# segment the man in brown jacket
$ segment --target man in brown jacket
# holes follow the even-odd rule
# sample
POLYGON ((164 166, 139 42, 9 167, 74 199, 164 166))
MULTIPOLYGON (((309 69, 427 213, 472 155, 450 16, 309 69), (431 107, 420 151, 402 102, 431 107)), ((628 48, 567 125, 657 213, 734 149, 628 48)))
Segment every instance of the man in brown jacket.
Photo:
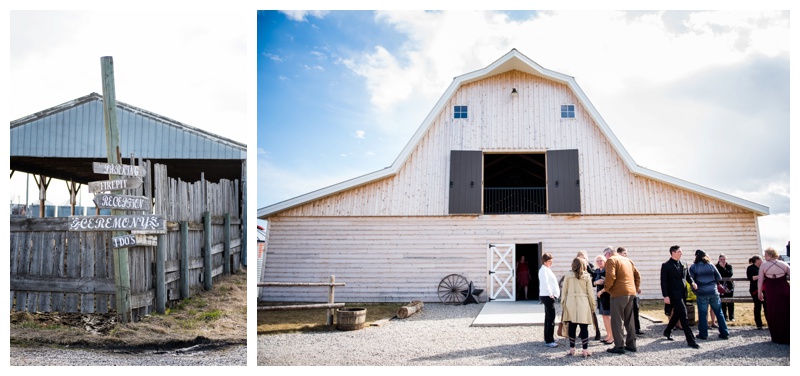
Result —
POLYGON ((614 348, 607 349, 608 353, 623 354, 627 351, 637 352, 635 326, 633 312, 634 299, 640 288, 640 275, 631 260, 623 256, 628 251, 623 247, 619 247, 616 254, 606 261, 606 276, 604 288, 611 295, 611 323, 614 340, 614 348), (623 329, 626 336, 623 341, 623 329))

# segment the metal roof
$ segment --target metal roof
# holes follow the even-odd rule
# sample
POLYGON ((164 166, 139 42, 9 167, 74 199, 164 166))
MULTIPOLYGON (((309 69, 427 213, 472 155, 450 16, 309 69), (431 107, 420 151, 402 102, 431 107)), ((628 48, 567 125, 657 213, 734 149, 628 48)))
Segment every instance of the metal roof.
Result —
MULTIPOLYGON (((106 150, 102 96, 95 92, 88 95, 11 122, 10 145, 11 156, 78 158, 106 158, 106 150)), ((120 133, 120 146, 122 157, 134 153, 137 157, 159 159, 246 159, 246 149, 245 145, 133 106, 117 101, 117 116, 120 133)))
MULTIPOLYGON (((11 169, 31 173, 40 173, 51 177, 82 182, 92 179, 83 172, 91 172, 91 161, 105 161, 107 157, 102 94, 92 93, 86 96, 61 104, 11 122, 10 137, 11 169)), ((204 171, 208 180, 241 176, 241 164, 246 158, 246 145, 179 122, 143 109, 117 101, 117 118, 120 136, 120 154, 124 160, 132 154, 137 158, 147 159, 174 166, 169 175, 192 181, 199 179, 199 172, 204 171)))
POLYGON ((511 51, 485 68, 456 77, 415 133, 392 165, 383 169, 259 209, 257 215, 259 219, 265 219, 279 212, 356 187, 391 176, 396 174, 433 123, 436 116, 461 86, 474 81, 512 70, 517 70, 565 84, 572 90, 629 169, 635 175, 639 175, 729 203, 754 212, 758 215, 769 215, 768 207, 648 169, 637 165, 574 79, 570 76, 543 68, 532 60, 515 49, 511 51))

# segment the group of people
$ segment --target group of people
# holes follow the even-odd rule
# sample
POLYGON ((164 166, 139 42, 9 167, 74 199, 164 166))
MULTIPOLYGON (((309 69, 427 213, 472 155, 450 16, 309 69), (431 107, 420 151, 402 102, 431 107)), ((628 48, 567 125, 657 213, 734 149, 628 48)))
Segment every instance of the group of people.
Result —
MULTIPOLYGON (((544 341, 547 347, 558 347, 554 337, 556 312, 555 303, 558 298, 562 307, 561 321, 567 328, 570 356, 575 354, 579 338, 583 356, 590 356, 588 349, 590 323, 595 326, 595 339, 614 346, 605 351, 615 354, 637 351, 636 335, 641 333, 638 310, 641 276, 624 247, 614 248, 609 246, 595 258, 596 266, 588 262, 586 251, 579 251, 561 284, 551 269, 553 262, 552 253, 542 254, 542 265, 538 273, 540 302, 545 305, 544 341), (607 335, 601 340, 595 309, 601 314, 607 335)), ((688 347, 701 348, 696 339, 708 339, 708 314, 712 315, 712 328, 718 328, 720 339, 728 339, 730 335, 727 323, 734 320, 734 303, 722 303, 721 297, 733 297, 734 282, 722 279, 732 277, 733 269, 724 254, 720 255, 717 263, 713 265, 705 250, 694 251, 695 259, 691 266, 682 260, 682 248, 676 245, 669 248, 670 258, 661 265, 660 281, 665 310, 671 317, 663 334, 667 340, 673 340, 672 332, 675 327, 684 331, 688 347), (699 312, 697 337, 693 332, 688 321, 686 302, 689 291, 695 295, 699 312)), ((764 309, 773 343, 789 344, 789 265, 781 261, 775 249, 769 248, 764 251, 764 259, 757 255, 752 257, 747 272, 754 309, 755 322, 758 329, 763 329, 760 310, 764 309), (771 302, 768 309, 766 303, 767 296, 771 302)))
POLYGON ((636 335, 641 333, 638 323, 638 299, 637 294, 641 292, 640 285, 641 277, 633 262, 627 256, 627 250, 623 247, 616 248, 607 247, 606 254, 596 257, 597 268, 590 264, 585 251, 580 251, 572 262, 570 271, 565 275, 561 288, 551 268, 553 262, 551 254, 545 253, 542 257, 542 266, 539 271, 540 300, 545 306, 545 320, 544 333, 545 345, 549 347, 558 347, 554 337, 555 323, 555 301, 559 298, 562 308, 561 322, 567 326, 567 336, 569 340, 569 354, 575 355, 577 339, 580 338, 583 357, 590 356, 588 349, 589 338, 588 325, 593 324, 596 329, 596 339, 600 339, 595 309, 599 310, 603 319, 607 336, 600 341, 609 344, 613 343, 614 347, 607 349, 609 353, 623 354, 627 351, 637 352, 636 335))

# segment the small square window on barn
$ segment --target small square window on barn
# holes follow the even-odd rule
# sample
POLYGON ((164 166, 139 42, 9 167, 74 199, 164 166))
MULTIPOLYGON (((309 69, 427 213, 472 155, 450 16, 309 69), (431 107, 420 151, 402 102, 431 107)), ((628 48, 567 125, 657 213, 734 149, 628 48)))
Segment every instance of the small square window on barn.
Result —
POLYGON ((567 104, 569 105, 561 105, 561 118, 575 118, 575 105, 571 104, 567 104))
POLYGON ((468 110, 468 106, 454 106, 454 118, 456 119, 467 118, 468 110))

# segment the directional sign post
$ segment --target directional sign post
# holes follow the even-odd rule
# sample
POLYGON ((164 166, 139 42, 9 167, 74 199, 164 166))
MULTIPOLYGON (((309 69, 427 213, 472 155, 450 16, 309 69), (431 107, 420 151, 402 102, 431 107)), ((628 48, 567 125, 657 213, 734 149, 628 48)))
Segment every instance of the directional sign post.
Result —
POLYGON ((142 179, 135 177, 130 177, 126 179, 109 180, 89 182, 88 184, 90 193, 96 193, 106 191, 129 189, 137 188, 142 185, 142 179))
POLYGON ((145 169, 139 166, 131 165, 120 164, 116 164, 97 162, 93 162, 93 172, 98 174, 117 175, 143 177, 146 175, 145 169))
POLYGON ((98 216, 70 216, 68 231, 120 231, 143 230, 149 233, 166 233, 166 222, 163 215, 102 215, 98 216))
POLYGON ((155 235, 133 234, 125 235, 112 238, 113 248, 118 248, 138 246, 157 246, 157 238, 155 235))
POLYGON ((93 200, 97 208, 106 209, 137 210, 150 212, 152 208, 149 198, 142 196, 114 195, 115 194, 96 194, 93 200))

